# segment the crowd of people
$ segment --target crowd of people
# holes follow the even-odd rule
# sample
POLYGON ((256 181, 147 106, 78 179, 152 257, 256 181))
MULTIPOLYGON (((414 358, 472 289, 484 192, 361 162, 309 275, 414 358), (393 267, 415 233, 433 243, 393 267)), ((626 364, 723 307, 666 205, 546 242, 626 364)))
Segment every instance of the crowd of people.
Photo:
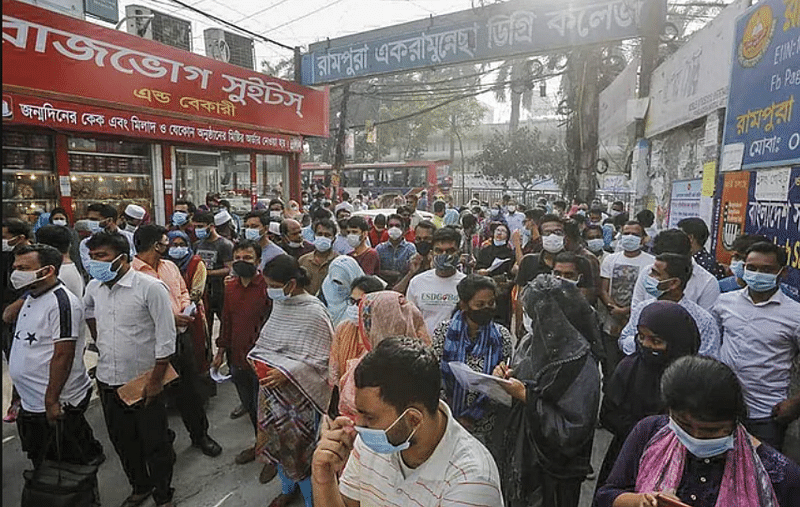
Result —
POLYGON ((367 218, 368 199, 343 195, 339 203, 307 190, 299 202, 275 199, 240 217, 214 193, 201 205, 177 200, 168 228, 151 223, 147 211, 133 204, 119 210, 104 203, 93 203, 76 223, 59 207, 34 226, 18 218, 3 219, 4 303, 3 345, 15 391, 4 421, 16 422, 22 446, 35 467, 56 454, 48 443, 59 426, 66 434, 59 459, 73 463, 100 465, 107 455, 84 415, 96 384, 110 440, 132 488, 122 507, 141 505, 151 496, 158 506, 173 506, 176 433, 169 428, 168 405, 178 410, 193 445, 209 457, 219 456, 223 447, 210 436, 206 408, 226 367, 238 393, 230 417, 249 417, 254 441, 236 455, 236 464, 261 461, 260 483, 279 478, 282 493, 267 505, 283 507, 301 495, 306 506, 447 505, 578 507, 583 481, 596 477, 596 507, 659 506, 675 500, 694 506, 800 506, 800 467, 781 453, 788 424, 800 417, 800 395, 790 395, 790 370, 800 351, 800 305, 780 289, 787 265, 787 251, 761 236, 740 235, 730 267, 722 265, 705 249, 710 230, 700 218, 684 218, 675 229, 655 230, 653 213, 644 209, 631 218, 623 203, 546 201, 542 196, 529 208, 507 196, 492 206, 476 197, 460 208, 424 195, 399 196, 391 213, 367 218), (598 470, 591 467, 596 428, 608 429, 613 438, 598 470), (139 381, 138 400, 128 400, 119 388, 139 381), (97 367, 87 370, 83 354, 96 354, 97 367))

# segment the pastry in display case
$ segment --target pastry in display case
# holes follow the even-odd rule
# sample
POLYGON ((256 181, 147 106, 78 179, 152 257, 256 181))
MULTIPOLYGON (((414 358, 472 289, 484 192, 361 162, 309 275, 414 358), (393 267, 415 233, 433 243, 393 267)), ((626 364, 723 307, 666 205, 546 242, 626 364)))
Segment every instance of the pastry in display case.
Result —
POLYGON ((33 209, 49 210, 55 207, 58 199, 54 166, 54 158, 52 136, 43 134, 5 129, 3 130, 3 215, 24 217, 33 209))

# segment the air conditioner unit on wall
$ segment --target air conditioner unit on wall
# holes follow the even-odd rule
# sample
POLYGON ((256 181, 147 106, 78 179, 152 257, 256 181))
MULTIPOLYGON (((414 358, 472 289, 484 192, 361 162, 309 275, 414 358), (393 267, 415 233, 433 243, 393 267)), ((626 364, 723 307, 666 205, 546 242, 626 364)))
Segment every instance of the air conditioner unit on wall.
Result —
POLYGON ((125 12, 127 18, 126 28, 129 33, 153 40, 187 51, 192 51, 192 37, 191 22, 156 11, 149 8, 137 5, 127 5, 125 12), (150 14, 153 18, 147 18, 150 14))
POLYGON ((252 39, 216 28, 210 28, 203 31, 204 35, 206 52, 206 56, 222 61, 243 67, 254 71, 254 44, 252 39))

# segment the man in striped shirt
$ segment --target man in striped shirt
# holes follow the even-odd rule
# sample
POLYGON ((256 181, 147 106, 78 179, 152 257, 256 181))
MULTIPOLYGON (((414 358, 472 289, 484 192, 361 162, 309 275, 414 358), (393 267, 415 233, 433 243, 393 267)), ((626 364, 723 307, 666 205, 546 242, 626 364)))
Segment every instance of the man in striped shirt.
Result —
POLYGON ((456 421, 446 404, 439 400, 441 377, 439 363, 431 348, 416 339, 397 337, 384 340, 363 358, 355 372, 356 406, 359 413, 357 425, 347 417, 339 417, 332 421, 325 417, 320 440, 313 457, 312 468, 314 504, 318 506, 355 507, 363 505, 400 506, 476 506, 497 507, 503 505, 498 470, 489 451, 456 421), (337 475, 340 471, 341 477, 337 484, 337 475))

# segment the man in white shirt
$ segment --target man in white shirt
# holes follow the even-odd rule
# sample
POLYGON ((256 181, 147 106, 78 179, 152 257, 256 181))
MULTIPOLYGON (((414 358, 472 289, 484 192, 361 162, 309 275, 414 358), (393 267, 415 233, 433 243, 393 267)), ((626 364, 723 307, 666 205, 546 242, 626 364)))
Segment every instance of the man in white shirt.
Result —
POLYGON ((434 232, 432 239, 432 269, 424 272, 412 278, 408 286, 407 295, 408 299, 414 303, 421 312, 425 321, 429 334, 433 337, 433 332, 442 321, 449 320, 459 301, 457 285, 466 275, 458 271, 457 267, 460 259, 460 251, 461 235, 456 229, 449 227, 442 227, 434 232))
POLYGON ((11 281, 15 288, 25 290, 27 295, 18 316, 9 359, 9 374, 21 398, 22 407, 16 421, 23 449, 37 468, 44 458, 57 459, 56 445, 49 446, 46 456, 44 447, 51 439, 57 419, 61 419, 63 435, 70 435, 61 440, 61 460, 71 463, 100 463, 105 459, 101 444, 96 440, 84 414, 88 406, 91 394, 91 384, 83 360, 84 341, 79 332, 83 317, 83 307, 79 298, 65 288, 58 278, 62 254, 52 246, 38 244, 21 247, 15 254, 11 281))
POLYGON ((520 230, 524 227, 525 215, 517 210, 517 205, 516 201, 512 200, 508 202, 507 211, 505 215, 506 222, 509 228, 510 234, 513 234, 515 231, 520 230))
POLYGON ((792 364, 796 361, 800 344, 800 304, 786 296, 779 287, 781 278, 786 274, 787 252, 783 247, 767 242, 760 242, 752 245, 747 251, 743 279, 747 286, 743 289, 722 294, 712 311, 722 331, 722 346, 719 358, 734 370, 742 386, 745 402, 748 408, 748 418, 744 422, 749 432, 755 437, 781 451, 788 424, 800 417, 800 394, 789 397, 792 364))
POLYGON ((138 505, 151 495, 159 506, 172 506, 173 491, 170 487, 175 456, 168 433, 167 412, 162 396, 163 380, 171 356, 175 351, 176 328, 168 289, 162 281, 132 269, 128 255, 130 248, 124 236, 103 231, 95 234, 87 242, 92 262, 85 266, 94 279, 87 285, 84 299, 86 318, 99 350, 97 378, 107 429, 133 490, 125 505, 138 505), (118 395, 117 388, 146 373, 148 377, 142 393, 143 401, 129 407, 118 395))
MULTIPOLYGON (((92 234, 105 230, 112 233, 117 232, 125 237, 130 246, 130 256, 133 257, 135 253, 132 233, 128 231, 120 229, 117 225, 118 212, 114 207, 108 204, 100 203, 92 203, 87 208, 87 220, 92 234)), ((89 239, 88 237, 80 242, 79 249, 82 265, 86 267, 90 259, 89 250, 86 244, 89 239)))
MULTIPOLYGON (((699 265, 693 259, 692 264, 692 275, 685 287, 684 296, 689 300, 694 302, 706 310, 710 312, 720 293, 718 282, 715 277, 699 265)), ((681 255, 691 255, 691 243, 689 237, 682 231, 678 229, 669 229, 660 232, 654 241, 654 251, 656 255, 663 253, 675 253, 681 255)), ((634 290, 631 302, 632 306, 651 298, 645 288, 645 280, 650 271, 650 266, 645 266, 640 272, 634 290)))
POLYGON ((85 286, 84 280, 77 267, 70 258, 69 253, 72 237, 68 228, 64 226, 54 225, 45 225, 36 231, 36 238, 38 243, 51 246, 58 250, 62 255, 62 263, 58 275, 59 280, 75 295, 82 300, 85 286))
POLYGON ((431 348, 413 338, 397 337, 384 340, 365 356, 355 371, 357 422, 342 416, 331 422, 325 415, 320 439, 312 461, 312 473, 314 504, 320 506, 352 507, 376 505, 454 506, 458 505, 503 507, 497 468, 489 451, 456 421, 447 405, 438 398, 441 382, 439 363, 431 348))

